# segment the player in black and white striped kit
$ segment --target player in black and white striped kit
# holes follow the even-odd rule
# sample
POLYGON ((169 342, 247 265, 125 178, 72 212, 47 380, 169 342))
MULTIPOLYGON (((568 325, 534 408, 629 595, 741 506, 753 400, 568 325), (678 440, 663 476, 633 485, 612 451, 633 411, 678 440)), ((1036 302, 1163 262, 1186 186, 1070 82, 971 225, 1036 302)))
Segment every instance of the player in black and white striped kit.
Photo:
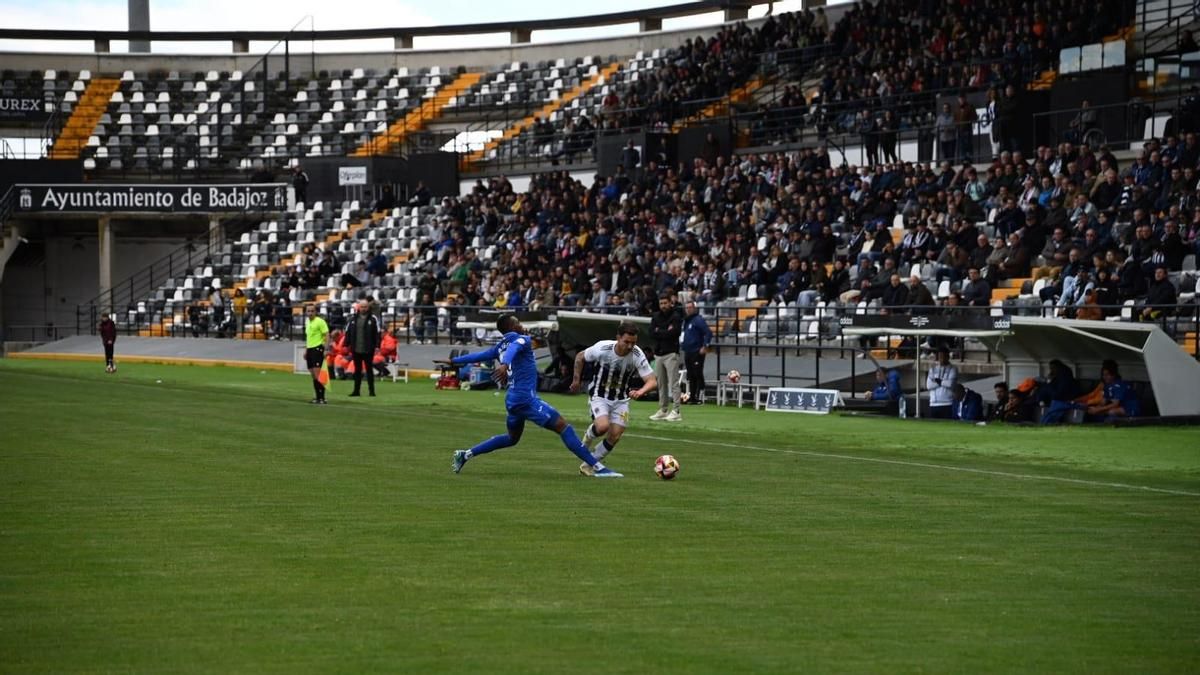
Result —
MULTIPOLYGON (((590 445, 595 438, 605 437, 593 453, 599 459, 612 451, 627 426, 630 398, 638 398, 657 389, 657 380, 644 352, 636 345, 638 332, 635 324, 625 321, 618 325, 617 340, 603 340, 578 354, 575 359, 573 380, 570 389, 573 394, 579 391, 585 362, 593 365, 592 377, 588 388, 589 406, 593 421, 584 435, 583 444, 590 445), (643 386, 635 390, 629 390, 629 383, 636 373, 643 381, 643 386)), ((586 464, 582 464, 579 471, 587 476, 593 469, 586 464)))

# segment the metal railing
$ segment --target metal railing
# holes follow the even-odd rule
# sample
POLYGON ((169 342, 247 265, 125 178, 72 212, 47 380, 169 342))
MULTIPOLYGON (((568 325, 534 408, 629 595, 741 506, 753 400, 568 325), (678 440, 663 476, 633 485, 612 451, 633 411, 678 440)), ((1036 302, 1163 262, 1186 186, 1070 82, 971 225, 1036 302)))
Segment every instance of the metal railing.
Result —
POLYGON ((1195 0, 1160 0, 1156 2, 1144 1, 1137 3, 1136 16, 1137 39, 1134 44, 1137 54, 1143 57, 1170 51, 1176 49, 1183 27, 1197 19, 1195 0))
POLYGON ((88 326, 95 326, 103 314, 136 311, 139 303, 148 301, 155 290, 171 279, 189 276, 196 267, 210 265, 213 257, 221 254, 231 240, 257 227, 261 220, 257 214, 245 211, 239 215, 222 223, 224 237, 219 242, 206 235, 189 240, 180 247, 148 265, 124 280, 115 284, 108 290, 77 306, 75 332, 85 332, 88 326))
POLYGON ((1033 114, 1033 121, 1037 145, 1054 146, 1062 142, 1088 146, 1094 150, 1106 145, 1113 147, 1135 144, 1154 136, 1147 134, 1145 126, 1148 121, 1163 115, 1170 115, 1175 121, 1174 129, 1168 127, 1163 135, 1177 135, 1184 130, 1200 128, 1189 119, 1196 116, 1200 122, 1200 109, 1189 116, 1185 108, 1186 97, 1181 91, 1173 96, 1150 101, 1133 100, 1122 103, 1059 109, 1033 114), (1094 119, 1089 122, 1085 113, 1094 114, 1094 119))
MULTIPOLYGON (((841 317, 872 315, 983 317, 1024 316, 1058 317, 1061 309, 1072 318, 1078 308, 1061 308, 1035 300, 1014 300, 990 307, 934 306, 859 307, 850 305, 766 306, 750 302, 702 303, 702 313, 714 334, 715 358, 719 366, 722 354, 748 357, 752 367, 742 375, 754 379, 754 358, 778 358, 817 348, 822 356, 836 352, 839 358, 852 358, 863 351, 884 359, 909 359, 922 347, 922 341, 885 334, 877 338, 850 337, 841 333, 841 317)), ((205 300, 173 306, 169 311, 179 320, 164 328, 161 314, 117 311, 117 329, 127 334, 143 333, 158 337, 212 337, 291 340, 303 338, 303 318, 300 302, 264 313, 264 305, 250 303, 241 315, 230 309, 228 299, 224 308, 214 309, 205 300)), ((384 324, 403 344, 459 345, 482 344, 488 340, 490 330, 459 327, 459 322, 482 307, 461 305, 410 305, 399 308, 380 307, 384 324)), ((1109 320, 1130 322, 1139 320, 1144 309, 1155 312, 1151 321, 1182 345, 1194 358, 1200 359, 1200 347, 1195 336, 1200 324, 1200 303, 1190 302, 1171 305, 1092 305, 1109 320)), ((933 337, 930 345, 948 347, 957 360, 991 362, 991 352, 980 342, 962 338, 933 337)), ((332 329, 344 328, 351 315, 348 302, 336 303, 343 311, 326 316, 332 329)), ((94 335, 99 315, 81 315, 75 332, 94 335)), ((594 313, 637 316, 637 311, 622 307, 607 307, 594 313)), ((539 307, 551 315, 560 310, 589 311, 585 306, 539 307)), ((779 375, 785 383, 788 377, 785 366, 779 375)), ((522 308, 508 308, 520 315, 522 308)))
POLYGON ((3 338, 5 342, 17 342, 38 343, 55 341, 70 336, 82 334, 77 327, 73 329, 67 326, 59 326, 48 322, 48 324, 13 324, 4 326, 3 338))

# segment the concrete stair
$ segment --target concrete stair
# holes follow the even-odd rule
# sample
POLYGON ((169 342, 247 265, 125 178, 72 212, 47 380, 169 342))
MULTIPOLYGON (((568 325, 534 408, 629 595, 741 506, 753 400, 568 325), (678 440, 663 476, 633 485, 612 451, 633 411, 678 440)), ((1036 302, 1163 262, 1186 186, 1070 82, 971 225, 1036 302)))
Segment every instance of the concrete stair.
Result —
POLYGON ((49 155, 50 159, 78 159, 89 138, 93 133, 101 117, 106 110, 113 93, 120 87, 120 80, 111 78, 93 78, 89 83, 51 149, 49 155))
POLYGON ((563 93, 559 98, 548 102, 539 109, 508 127, 500 137, 488 141, 482 149, 463 156, 460 160, 460 170, 467 171, 483 160, 504 142, 511 140, 530 128, 538 118, 547 118, 553 113, 562 108, 597 85, 607 81, 620 67, 620 62, 613 62, 601 69, 594 75, 583 81, 576 87, 563 93))
POLYGON ((756 76, 724 97, 710 104, 698 112, 681 120, 676 121, 672 126, 672 132, 677 133, 683 129, 703 122, 707 120, 727 115, 733 105, 750 101, 756 92, 767 83, 767 79, 756 76))
POLYGON ((480 81, 485 73, 479 72, 467 72, 461 74, 448 84, 444 86, 432 97, 426 99, 416 108, 410 111, 402 118, 392 123, 385 132, 368 140, 351 152, 349 156, 358 157, 392 154, 400 147, 408 134, 423 129, 428 123, 441 117, 448 103, 453 99, 480 81))

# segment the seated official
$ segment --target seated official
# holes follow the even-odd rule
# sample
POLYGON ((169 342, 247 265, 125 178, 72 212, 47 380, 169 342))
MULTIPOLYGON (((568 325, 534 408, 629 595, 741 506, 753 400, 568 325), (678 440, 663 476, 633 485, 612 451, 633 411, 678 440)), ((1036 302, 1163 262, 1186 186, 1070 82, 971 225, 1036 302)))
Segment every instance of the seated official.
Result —
POLYGON ((966 389, 961 383, 956 382, 951 386, 953 399, 952 410, 953 419, 958 421, 975 422, 983 419, 983 403, 982 396, 975 391, 966 389))
POLYGON ((884 410, 887 414, 898 414, 899 401, 903 396, 900 373, 896 369, 886 370, 881 367, 875 370, 876 385, 872 390, 867 392, 865 396, 867 401, 878 401, 886 403, 884 410))

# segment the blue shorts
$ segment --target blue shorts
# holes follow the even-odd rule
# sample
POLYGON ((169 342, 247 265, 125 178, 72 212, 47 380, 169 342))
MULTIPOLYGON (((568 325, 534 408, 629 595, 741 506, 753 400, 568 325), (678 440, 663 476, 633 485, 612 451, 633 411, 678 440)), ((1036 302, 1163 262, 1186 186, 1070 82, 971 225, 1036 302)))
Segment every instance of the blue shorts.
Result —
POLYGON ((547 427, 560 417, 559 412, 549 404, 538 398, 532 400, 518 403, 507 404, 507 426, 512 427, 520 425, 527 421, 542 427, 547 427))

